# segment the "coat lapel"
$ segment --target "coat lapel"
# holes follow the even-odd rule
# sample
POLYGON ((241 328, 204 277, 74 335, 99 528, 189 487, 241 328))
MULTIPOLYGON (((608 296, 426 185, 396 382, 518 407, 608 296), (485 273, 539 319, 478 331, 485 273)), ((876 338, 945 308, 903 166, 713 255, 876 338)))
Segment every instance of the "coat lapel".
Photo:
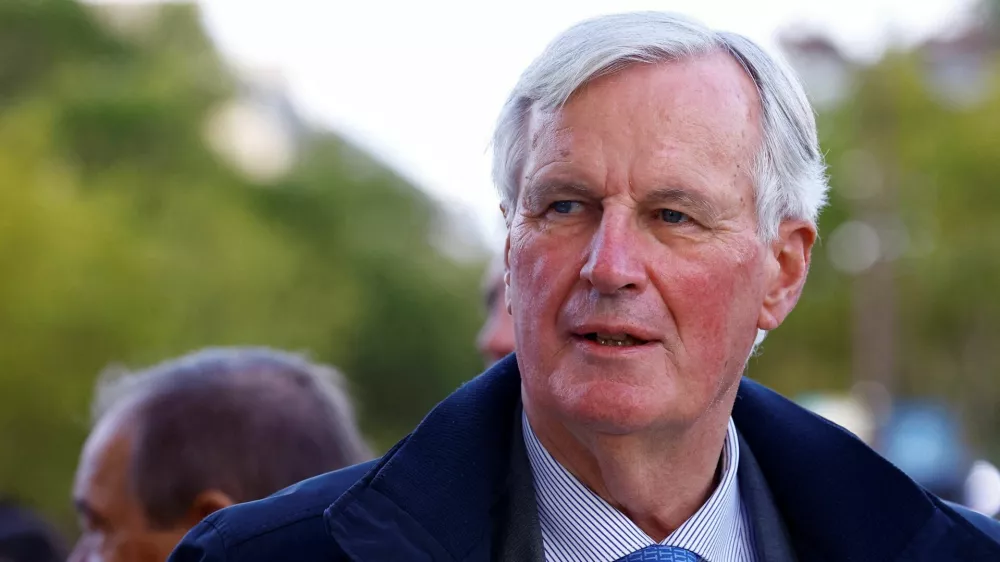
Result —
POLYGON ((784 521, 775 504, 769 488, 751 449, 738 431, 740 454, 738 471, 739 487, 743 504, 751 524, 756 549, 760 560, 770 562, 797 562, 784 521))
POLYGON ((368 562, 390 560, 462 561, 489 560, 493 551, 494 517, 503 507, 509 473, 513 420, 520 398, 520 379, 515 359, 510 356, 460 388, 430 412, 414 431, 324 513, 329 532, 353 560, 368 562))
POLYGON ((501 502, 501 508, 494 519, 495 523, 494 535, 497 552, 493 559, 502 562, 544 562, 544 554, 535 493, 533 477, 522 434, 522 410, 519 404, 515 412, 510 448, 510 469, 506 493, 501 502))

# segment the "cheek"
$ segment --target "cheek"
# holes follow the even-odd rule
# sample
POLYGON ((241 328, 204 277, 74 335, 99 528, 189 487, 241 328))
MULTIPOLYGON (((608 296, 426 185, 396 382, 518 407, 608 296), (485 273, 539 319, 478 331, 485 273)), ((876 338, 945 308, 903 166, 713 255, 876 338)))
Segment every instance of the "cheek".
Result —
POLYGON ((679 338, 684 348, 698 355, 700 360, 715 359, 726 361, 733 352, 735 347, 743 347, 745 338, 752 342, 763 297, 763 265, 759 248, 754 246, 737 251, 725 248, 711 248, 662 270, 657 276, 659 289, 674 317, 679 338))
MULTIPOLYGON (((560 308, 579 278, 579 265, 576 252, 572 249, 573 239, 553 236, 544 231, 536 231, 524 227, 512 229, 510 259, 512 312, 517 330, 522 331, 529 326, 536 326, 543 323, 554 324, 560 308)), ((531 336, 535 338, 545 334, 532 331, 531 336)))

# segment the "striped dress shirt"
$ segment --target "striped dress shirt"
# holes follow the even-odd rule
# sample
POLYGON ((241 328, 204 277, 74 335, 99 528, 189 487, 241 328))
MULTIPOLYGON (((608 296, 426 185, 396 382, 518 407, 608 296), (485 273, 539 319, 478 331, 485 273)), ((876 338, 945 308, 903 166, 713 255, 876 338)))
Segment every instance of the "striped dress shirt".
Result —
MULTIPOLYGON (((612 562, 656 542, 624 515, 584 485, 550 455, 534 434, 525 414, 523 421, 523 434, 534 482, 546 562, 612 562)), ((734 423, 730 418, 721 461, 722 473, 716 488, 703 506, 660 544, 688 549, 707 562, 757 562, 750 523, 740 497, 737 469, 739 461, 739 446, 734 423)))

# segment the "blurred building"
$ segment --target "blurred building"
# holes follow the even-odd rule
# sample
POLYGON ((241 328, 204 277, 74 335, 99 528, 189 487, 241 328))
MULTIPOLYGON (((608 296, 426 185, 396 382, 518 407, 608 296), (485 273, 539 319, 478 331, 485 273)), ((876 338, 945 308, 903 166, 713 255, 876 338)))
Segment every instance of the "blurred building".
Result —
MULTIPOLYGON (((207 143, 224 161, 250 179, 259 183, 266 183, 280 178, 293 167, 303 143, 303 138, 308 129, 306 123, 297 113, 287 94, 288 89, 282 75, 274 69, 245 67, 232 69, 236 83, 236 92, 209 115, 204 126, 204 136, 207 143)), ((123 40, 138 43, 150 40, 157 30, 165 28, 164 21, 172 13, 163 8, 171 2, 161 1, 142 2, 103 2, 91 5, 93 12, 106 29, 123 40)), ((205 44, 206 54, 211 50, 211 45, 205 44)))
POLYGON ((209 117, 205 125, 205 137, 211 147, 231 165, 251 179, 261 182, 268 182, 279 178, 292 168, 302 147, 304 137, 308 129, 305 123, 297 113, 288 97, 285 83, 282 76, 277 71, 259 68, 246 68, 237 71, 238 90, 235 96, 217 108, 209 117))
POLYGON ((807 35, 802 37, 785 36, 780 41, 782 50, 790 65, 796 70, 803 82, 810 100, 819 111, 832 109, 852 93, 854 66, 829 38, 818 35, 807 35))
POLYGON ((121 1, 119 2, 108 2, 90 3, 89 5, 97 20, 103 24, 107 30, 120 37, 130 40, 139 40, 155 29, 163 13, 162 9, 165 2, 133 2, 121 1))
MULTIPOLYGON (((984 25, 974 25, 949 34, 931 38, 916 47, 916 51, 924 62, 924 78, 928 88, 945 104, 958 108, 973 106, 985 100, 991 86, 991 71, 1000 49, 1000 43, 991 29, 984 25)), ((779 42, 786 59, 801 77, 811 101, 819 111, 831 109, 851 95, 857 67, 830 38, 818 34, 796 35, 785 34, 779 42)))
POLYGON ((928 87, 943 103, 956 108, 963 108, 977 105, 986 99, 990 92, 991 82, 991 71, 998 52, 998 45, 993 33, 984 27, 978 26, 948 37, 932 38, 919 47, 919 53, 924 60, 925 70, 925 79, 928 87))

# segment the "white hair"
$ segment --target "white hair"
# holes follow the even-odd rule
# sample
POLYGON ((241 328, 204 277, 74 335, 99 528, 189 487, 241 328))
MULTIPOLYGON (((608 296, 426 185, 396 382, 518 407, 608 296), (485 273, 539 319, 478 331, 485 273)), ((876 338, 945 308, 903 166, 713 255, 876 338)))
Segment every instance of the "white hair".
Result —
MULTIPOLYGON (((819 148, 814 115, 803 88, 793 71, 783 60, 768 54, 754 42, 736 33, 714 31, 699 22, 678 14, 655 12, 638 12, 598 17, 578 23, 557 37, 523 73, 502 109, 493 138, 493 178, 498 188, 509 222, 516 205, 525 155, 531 110, 553 111, 564 105, 573 93, 592 80, 617 72, 633 64, 652 64, 693 57, 719 51, 728 53, 739 62, 756 85, 762 108, 762 144, 751 166, 751 177, 755 191, 758 236, 765 241, 773 240, 782 221, 788 219, 806 220, 815 225, 820 211, 826 202, 828 187, 823 158, 819 148)), ((760 331, 755 341, 754 349, 763 341, 766 332, 760 331)))

